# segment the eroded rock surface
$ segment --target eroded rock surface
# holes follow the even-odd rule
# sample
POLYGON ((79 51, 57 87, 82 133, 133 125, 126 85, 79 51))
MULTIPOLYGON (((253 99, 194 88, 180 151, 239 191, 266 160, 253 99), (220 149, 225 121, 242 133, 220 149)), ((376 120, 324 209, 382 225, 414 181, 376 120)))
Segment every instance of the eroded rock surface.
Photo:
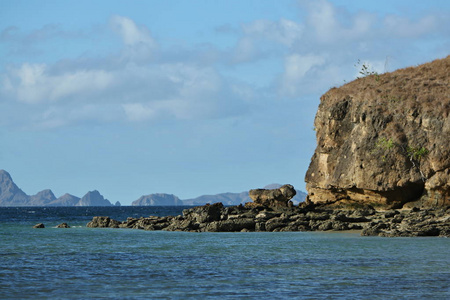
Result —
POLYGON ((314 122, 317 138, 317 146, 305 178, 310 201, 317 203, 327 203, 336 207, 366 204, 381 208, 420 207, 444 207, 450 204, 450 73, 450 56, 443 59, 381 75, 371 75, 354 81, 339 88, 333 88, 321 97, 321 102, 314 122))

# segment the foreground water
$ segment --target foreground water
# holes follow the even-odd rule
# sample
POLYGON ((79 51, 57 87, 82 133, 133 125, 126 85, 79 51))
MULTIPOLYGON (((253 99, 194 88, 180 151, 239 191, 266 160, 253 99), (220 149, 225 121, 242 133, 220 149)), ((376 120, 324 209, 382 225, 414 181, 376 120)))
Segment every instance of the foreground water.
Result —
POLYGON ((200 233, 166 232, 117 229, 85 228, 86 223, 97 215, 106 215, 122 221, 129 216, 135 217, 153 215, 175 215, 181 213, 182 207, 115 207, 97 208, 87 207, 49 208, 0 208, 0 299, 91 299, 95 298, 126 299, 350 299, 450 299, 450 238, 398 238, 360 237, 358 233, 259 232, 239 233, 200 233), (53 228, 61 222, 66 222, 73 227, 67 229, 53 228), (46 229, 31 229, 38 221, 46 224, 46 229))

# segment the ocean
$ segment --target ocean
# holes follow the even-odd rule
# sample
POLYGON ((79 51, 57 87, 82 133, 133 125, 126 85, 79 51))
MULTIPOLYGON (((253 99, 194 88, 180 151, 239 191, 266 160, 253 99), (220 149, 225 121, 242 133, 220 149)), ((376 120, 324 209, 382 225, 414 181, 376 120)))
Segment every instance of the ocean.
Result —
POLYGON ((148 231, 127 229, 89 228, 85 226, 94 216, 109 216, 118 220, 124 220, 128 217, 178 215, 184 207, 0 207, 0 299, 249 299, 450 299, 450 238, 401 238, 361 237, 357 232, 277 232, 203 233, 148 231), (46 229, 32 229, 36 223, 45 223, 46 229), (72 228, 54 228, 62 222, 68 223, 72 228))

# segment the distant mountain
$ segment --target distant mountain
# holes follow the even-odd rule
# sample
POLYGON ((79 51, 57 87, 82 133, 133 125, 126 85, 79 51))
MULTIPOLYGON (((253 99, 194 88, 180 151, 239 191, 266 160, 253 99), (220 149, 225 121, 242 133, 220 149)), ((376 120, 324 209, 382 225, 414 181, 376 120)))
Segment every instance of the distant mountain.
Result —
POLYGON ((29 205, 32 206, 47 206, 52 202, 56 200, 56 198, 52 191, 49 189, 47 189, 40 192, 35 195, 29 197, 29 205))
MULTIPOLYGON (((66 193, 62 197, 56 198, 52 191, 48 189, 41 191, 35 195, 29 196, 18 187, 13 181, 9 173, 4 170, 0 170, 0 206, 113 206, 111 202, 105 198, 96 190, 89 192, 81 198, 66 193)), ((177 196, 170 194, 164 194, 160 193, 141 196, 140 198, 132 202, 131 206, 171 206, 192 205, 199 206, 204 204, 221 202, 225 205, 237 205, 252 201, 249 196, 248 191, 237 193, 222 193, 214 195, 203 195, 192 199, 180 200, 177 196)), ((295 205, 304 201, 307 194, 301 191, 297 190, 297 194, 292 200, 295 205)), ((281 187, 281 184, 271 184, 264 187, 266 189, 273 189, 281 187)), ((121 205, 118 200, 114 205, 119 206, 121 205)))
POLYGON ((0 206, 24 206, 28 205, 29 201, 29 196, 24 193, 13 181, 9 173, 4 170, 0 170, 0 206))
POLYGON ((50 189, 43 190, 35 195, 30 196, 23 192, 13 181, 9 173, 4 170, 0 170, 0 206, 111 206, 113 205, 97 191, 88 192, 83 198, 80 198, 69 194, 65 194, 57 199, 50 189))
POLYGON ((247 192, 242 192, 240 193, 222 193, 214 195, 203 195, 196 198, 183 200, 184 205, 197 205, 195 206, 202 205, 208 203, 212 204, 213 203, 221 202, 225 205, 237 205, 253 201, 249 197, 247 192))
POLYGON ((112 206, 111 202, 103 197, 103 196, 96 190, 88 192, 85 196, 81 198, 79 202, 74 205, 76 206, 112 206))
POLYGON ((50 203, 49 202, 49 206, 76 206, 76 205, 80 200, 80 198, 67 193, 50 203))
POLYGON ((171 194, 157 193, 159 194, 153 194, 141 196, 140 198, 132 202, 132 206, 173 206, 184 205, 182 201, 176 196, 171 194))

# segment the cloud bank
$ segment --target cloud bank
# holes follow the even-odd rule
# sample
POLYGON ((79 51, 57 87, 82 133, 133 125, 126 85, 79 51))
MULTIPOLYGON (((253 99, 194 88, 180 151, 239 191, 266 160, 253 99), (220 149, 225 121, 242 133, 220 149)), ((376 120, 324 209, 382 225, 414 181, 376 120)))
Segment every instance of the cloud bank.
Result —
MULTIPOLYGON (((223 118, 243 115, 262 106, 262 99, 275 103, 281 99, 300 101, 307 95, 324 93, 329 87, 342 84, 344 79, 351 79, 356 72, 352 66, 359 59, 367 60, 379 73, 384 71, 387 56, 393 57, 394 66, 404 66, 411 63, 407 58, 414 57, 418 42, 427 43, 434 53, 446 55, 444 46, 449 44, 448 31, 444 28, 450 28, 450 21, 439 14, 424 15, 415 19, 397 15, 380 16, 369 12, 350 13, 325 0, 317 1, 301 1, 298 7, 300 20, 257 20, 243 24, 235 24, 231 31, 224 26, 216 30, 217 34, 232 34, 235 38, 234 46, 226 49, 214 44, 184 46, 178 45, 168 45, 154 38, 150 29, 125 16, 112 16, 106 26, 108 33, 116 36, 120 41, 120 46, 101 57, 81 55, 61 57, 55 61, 24 61, 9 64, 0 69, 1 122, 3 126, 40 128, 45 129, 89 122, 157 122, 161 120, 181 120, 223 118), (255 72, 270 78, 271 83, 262 89, 238 74, 241 69, 250 66, 255 72), (261 65, 269 62, 279 67, 275 71, 261 65)), ((9 49, 8 55, 14 56, 22 53, 17 49, 38 49, 37 44, 46 51, 45 41, 62 39, 79 41, 88 38, 81 32, 66 32, 59 26, 49 24, 38 30, 23 34, 15 23, 6 28, 0 28, 0 44, 9 49)))

